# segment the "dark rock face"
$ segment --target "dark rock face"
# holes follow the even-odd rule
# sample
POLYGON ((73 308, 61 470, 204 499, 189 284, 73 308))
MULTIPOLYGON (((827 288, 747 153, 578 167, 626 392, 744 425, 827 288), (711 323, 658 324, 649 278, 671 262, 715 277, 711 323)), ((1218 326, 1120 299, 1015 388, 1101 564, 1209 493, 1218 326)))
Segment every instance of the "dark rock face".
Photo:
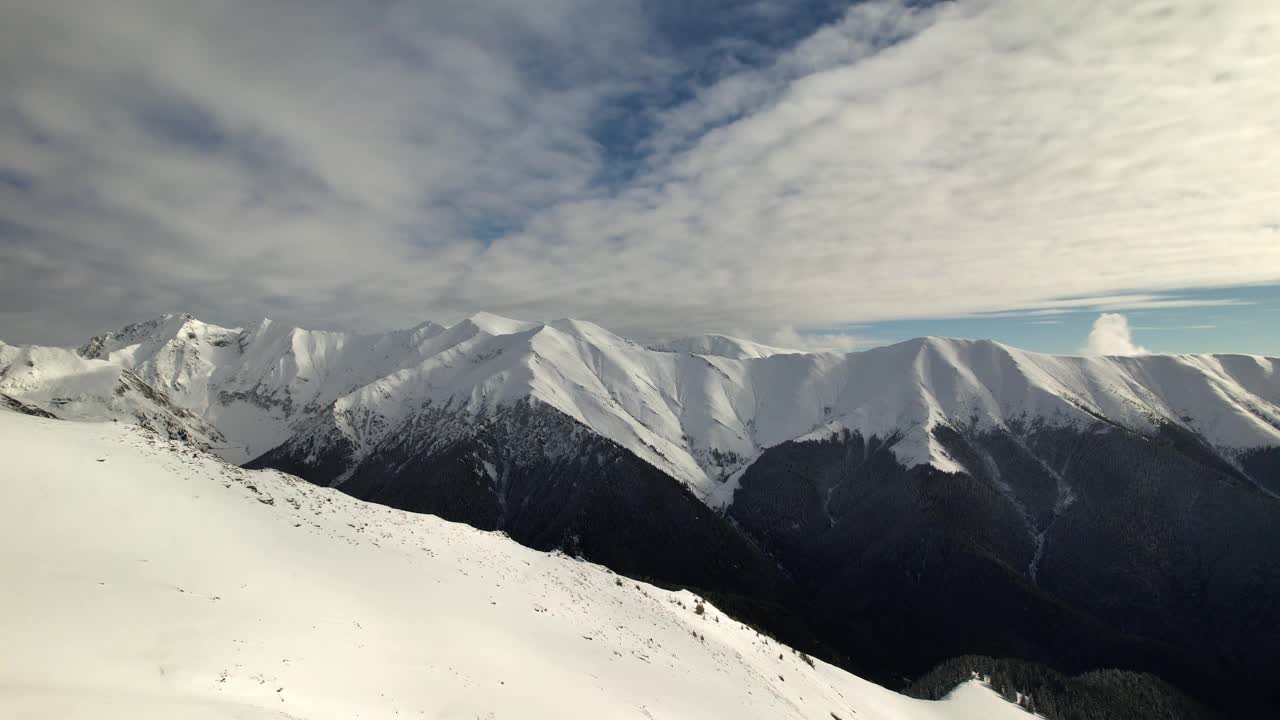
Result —
POLYGON ((786 443, 770 449, 747 469, 727 517, 707 508, 680 483, 546 405, 525 402, 477 416, 430 404, 361 457, 328 416, 253 463, 282 469, 371 501, 507 533, 526 546, 572 552, 628 575, 699 589, 781 638, 839 661, 856 672, 896 687, 951 657, 969 654, 1027 658, 1070 673, 1112 667, 1154 672, 1213 704, 1232 698, 1245 703, 1280 661, 1280 502, 1270 490, 1280 484, 1280 450, 1257 450, 1233 465, 1188 434, 1170 431, 1146 438, 1101 421, 1089 428, 1061 429, 1034 423, 994 432, 939 428, 935 436, 968 472, 948 475, 930 467, 904 468, 891 451, 897 439, 841 434, 820 442, 786 443))
POLYGON ((1222 717, 1154 675, 1111 669, 1090 672, 1071 677, 1035 663, 1017 659, 964 656, 947 661, 914 682, 903 691, 908 696, 939 701, 958 685, 977 676, 989 680, 990 686, 1009 701, 1050 720, 1216 720, 1222 717))
MULTIPOLYGON (((1147 439, 1102 423, 1084 431, 1038 428, 982 433, 942 430, 936 436, 969 473, 951 476, 929 468, 903 469, 885 448, 895 440, 843 435, 818 443, 788 443, 768 451, 745 474, 729 515, 782 561, 835 637, 829 639, 857 659, 857 668, 883 680, 919 674, 946 658, 971 652, 1034 659, 1071 672, 1114 666, 1153 671, 1216 701, 1258 686, 1280 662, 1280 504, 1257 483, 1190 438, 1169 434, 1147 439)), ((1262 452, 1247 474, 1257 476, 1275 456, 1262 452)))
POLYGON ((57 419, 55 415, 38 407, 23 402, 6 394, 0 393, 0 406, 19 413, 49 419, 57 419))
MULTIPOLYGON (((355 497, 492 530, 502 530, 520 543, 543 550, 558 549, 598 562, 627 575, 756 598, 773 599, 787 586, 783 574, 746 534, 697 499, 685 486, 548 406, 519 403, 487 415, 464 417, 446 407, 424 409, 355 466, 338 487, 355 497)), ((292 441, 254 461, 254 466, 278 468, 327 485, 349 469, 353 455, 349 444, 319 442, 316 455, 292 441)))
POLYGON ((1247 453, 1241 460, 1241 464, 1245 472, 1256 484, 1274 494, 1280 496, 1280 447, 1257 449, 1247 453))

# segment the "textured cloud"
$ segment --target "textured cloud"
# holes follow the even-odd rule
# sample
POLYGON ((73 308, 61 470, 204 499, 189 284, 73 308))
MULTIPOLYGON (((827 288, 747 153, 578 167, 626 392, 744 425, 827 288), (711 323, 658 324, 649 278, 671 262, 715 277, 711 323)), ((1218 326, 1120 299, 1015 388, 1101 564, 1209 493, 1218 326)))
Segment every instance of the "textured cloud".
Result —
POLYGON ((1093 355, 1115 355, 1126 356, 1147 354, 1148 350, 1135 344, 1126 317, 1120 314, 1104 313, 1097 318, 1090 332, 1083 352, 1093 355))
POLYGON ((72 343, 85 333, 160 311, 188 310, 224 322, 266 314, 318 326, 390 326, 458 316, 478 307, 525 317, 579 316, 648 337, 744 329, 764 339, 780 327, 839 327, 853 322, 1012 311, 1044 313, 1180 302, 1168 290, 1280 281, 1280 84, 1280 5, 1246 0, 1152 2, 964 0, 945 4, 861 2, 836 21, 758 65, 688 66, 707 59, 671 51, 658 33, 658 17, 625 0, 393 3, 121 0, 109 13, 75 0, 21 0, 0 11, 0 337, 72 343), (621 114, 648 131, 619 131, 621 114), (699 78, 673 95, 673 78, 699 78))

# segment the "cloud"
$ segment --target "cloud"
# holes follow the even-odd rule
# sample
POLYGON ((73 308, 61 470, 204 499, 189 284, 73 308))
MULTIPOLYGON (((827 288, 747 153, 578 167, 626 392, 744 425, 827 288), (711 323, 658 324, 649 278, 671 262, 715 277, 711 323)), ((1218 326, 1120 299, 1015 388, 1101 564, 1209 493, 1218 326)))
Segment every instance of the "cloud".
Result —
POLYGON ((1113 313, 1104 313, 1099 316, 1093 325, 1086 344, 1082 351, 1089 355, 1122 356, 1142 355, 1149 353, 1146 349, 1134 343, 1128 321, 1124 315, 1113 313))
POLYGON ((855 5, 838 21, 820 29, 791 51, 782 55, 766 67, 733 73, 702 89, 693 100, 661 113, 658 119, 661 128, 650 144, 661 153, 696 143, 708 130, 724 126, 784 101, 789 90, 799 81, 865 60, 884 48, 907 39, 925 29, 933 19, 933 15, 896 2, 869 2, 855 5))
MULTIPOLYGON (((600 167, 600 149, 588 132, 594 109, 625 87, 646 56, 629 3, 565 0, 530 5, 517 2, 460 3, 233 2, 217 3, 123 0, 103 17, 79 1, 8 3, 0 27, 0 61, 7 89, 0 103, 0 167, 20 182, 0 189, 0 261, 5 270, 0 306, 61 307, 59 323, 95 321, 104 308, 131 314, 185 309, 229 319, 275 312, 322 324, 404 322, 438 308, 452 279, 464 273, 484 247, 477 227, 509 224, 550 203, 584 193, 600 167)), ((51 318, 23 314, 35 328, 51 318)))
POLYGON ((19 0, 0 13, 0 320, 0 338, 76 343, 83 335, 154 313, 186 310, 222 323, 269 315, 318 327, 398 327, 484 308, 525 318, 579 316, 640 337, 745 329, 760 338, 778 327, 823 328, 861 322, 985 313, 1180 307, 1176 289, 1279 282, 1280 132, 1272 110, 1280 104, 1280 5, 1241 0, 1169 5, 993 0, 861 3, 796 43, 744 38, 745 51, 728 51, 730 36, 702 54, 673 47, 648 4, 611 0, 396 3, 121 0, 105 15, 76 0, 19 0))
POLYGON ((1160 326, 1134 326, 1133 330, 1152 331, 1177 331, 1196 330, 1215 329, 1219 326, 1215 324, 1194 324, 1190 325, 1160 326))
POLYGON ((1206 307, 1232 307, 1252 305, 1252 301, 1235 298, 1182 297, 1177 295, 1144 293, 1140 294, 1126 294, 1076 298, 1053 299, 1033 303, 1016 309, 993 312, 981 312, 968 314, 963 317, 998 318, 1062 315, 1074 312, 1095 312, 1129 310, 1159 310, 1206 307))
POLYGON ((762 343, 770 346, 807 352, 825 352, 848 353, 886 344, 884 340, 853 333, 801 331, 793 327, 785 327, 771 334, 763 336, 762 343))

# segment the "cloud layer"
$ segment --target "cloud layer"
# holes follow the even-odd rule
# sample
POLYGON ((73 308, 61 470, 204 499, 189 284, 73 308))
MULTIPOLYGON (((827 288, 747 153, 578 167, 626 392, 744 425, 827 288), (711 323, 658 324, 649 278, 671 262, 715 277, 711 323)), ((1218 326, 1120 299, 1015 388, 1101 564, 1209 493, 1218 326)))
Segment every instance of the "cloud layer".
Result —
POLYGON ((1147 354, 1147 350, 1134 342, 1127 319, 1124 315, 1113 313, 1104 313, 1097 318, 1090 332, 1083 352, 1092 355, 1117 356, 1127 356, 1147 354))
MULTIPOLYGON (((1064 308, 1161 301, 1160 291, 1280 280, 1280 5, 1249 0, 1154 2, 971 0, 937 4, 863 2, 794 46, 754 48, 754 64, 682 51, 663 34, 664 16, 624 0, 581 0, 406 3, 121 0, 110 13, 76 0, 19 0, 0 14, 0 338, 60 342, 156 312, 188 310, 222 322, 269 315, 316 326, 394 326, 488 310, 526 317, 579 316, 643 337, 735 329, 767 339, 781 327, 828 328, 859 322, 1022 309, 1049 314, 1064 308)), ((759 18, 775 5, 750 3, 759 18)))

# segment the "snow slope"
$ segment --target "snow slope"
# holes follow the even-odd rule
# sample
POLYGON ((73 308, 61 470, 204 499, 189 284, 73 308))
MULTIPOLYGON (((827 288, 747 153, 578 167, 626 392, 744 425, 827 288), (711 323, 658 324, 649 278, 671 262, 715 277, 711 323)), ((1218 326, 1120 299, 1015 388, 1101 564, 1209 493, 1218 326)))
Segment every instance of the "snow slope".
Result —
POLYGON ((245 328, 221 328, 184 316, 168 316, 96 338, 79 352, 126 368, 220 430, 228 440, 218 451, 231 462, 244 462, 289 439, 331 443, 333 425, 355 449, 356 461, 428 408, 447 408, 463 424, 500 405, 528 399, 551 406, 683 482, 711 503, 728 502, 733 478, 766 448, 791 440, 820 437, 844 429, 895 440, 891 449, 904 465, 930 463, 948 472, 965 469, 933 438, 938 425, 981 430, 1042 423, 1083 428, 1102 421, 1148 435, 1164 423, 1187 428, 1228 458, 1250 449, 1280 445, 1280 375, 1275 358, 1234 355, 1155 355, 1136 357, 1070 357, 1030 353, 990 341, 923 338, 852 354, 766 354, 763 349, 694 339, 688 348, 716 352, 661 351, 643 347, 594 324, 571 320, 529 324, 482 313, 447 328, 429 323, 404 331, 370 335, 302 330, 264 321, 245 328))
POLYGON ((31 718, 336 718, 765 718, 946 720, 1030 717, 980 684, 968 683, 940 703, 908 699, 816 660, 811 668, 802 657, 730 619, 686 591, 670 592, 622 578, 599 566, 529 550, 499 535, 362 502, 274 471, 245 471, 136 427, 36 419, 0 409, 0 626, 0 716, 31 718))

